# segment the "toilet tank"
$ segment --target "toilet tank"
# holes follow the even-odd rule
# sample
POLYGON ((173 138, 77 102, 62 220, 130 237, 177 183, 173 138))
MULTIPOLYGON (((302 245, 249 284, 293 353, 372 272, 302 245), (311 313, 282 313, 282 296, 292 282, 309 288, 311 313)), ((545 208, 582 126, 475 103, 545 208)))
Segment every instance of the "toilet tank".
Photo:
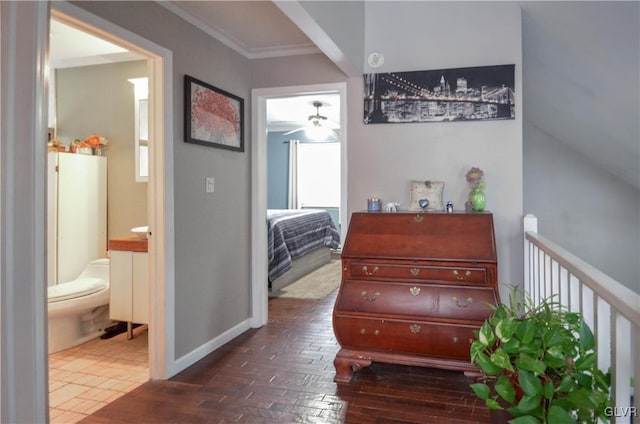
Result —
POLYGON ((100 258, 92 261, 88 263, 78 278, 99 278, 109 282, 109 263, 110 263, 108 258, 100 258))

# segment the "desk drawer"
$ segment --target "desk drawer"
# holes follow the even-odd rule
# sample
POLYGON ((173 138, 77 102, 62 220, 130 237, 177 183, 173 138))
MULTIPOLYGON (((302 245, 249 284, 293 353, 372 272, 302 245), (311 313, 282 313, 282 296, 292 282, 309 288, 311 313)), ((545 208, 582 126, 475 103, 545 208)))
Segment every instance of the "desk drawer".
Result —
POLYGON ((343 275, 348 278, 420 280, 461 282, 472 283, 486 283, 490 281, 486 267, 462 266, 439 266, 412 264, 396 264, 354 261, 346 261, 343 265, 343 275))
POLYGON ((337 339, 343 348, 367 350, 368 349, 398 353, 404 353, 455 359, 470 360, 470 345, 474 338, 473 331, 479 328, 474 326, 451 325, 418 321, 386 320, 335 315, 334 320, 334 328, 337 339))
POLYGON ((497 300, 493 288, 424 284, 413 284, 409 283, 350 280, 344 280, 335 310, 359 313, 369 313, 423 317, 431 317, 441 319, 483 321, 493 312, 488 304, 496 304, 497 300))

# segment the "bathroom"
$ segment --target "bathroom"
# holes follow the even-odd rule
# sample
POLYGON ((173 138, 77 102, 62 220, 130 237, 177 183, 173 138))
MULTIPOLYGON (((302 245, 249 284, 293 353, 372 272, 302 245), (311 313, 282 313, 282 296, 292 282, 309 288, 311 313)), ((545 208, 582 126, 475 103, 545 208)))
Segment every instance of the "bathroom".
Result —
MULTIPOLYGON (((140 174, 139 152, 145 153, 143 139, 148 138, 136 132, 140 127, 138 118, 145 118, 143 111, 136 110, 136 101, 134 80, 147 76, 147 61, 134 58, 127 52, 116 52, 100 55, 100 63, 88 62, 86 58, 61 53, 55 46, 56 31, 65 32, 69 30, 52 22, 50 117, 49 121, 50 133, 56 145, 61 144, 55 149, 50 147, 48 176, 55 179, 54 150, 66 151, 62 155, 76 155, 99 156, 106 169, 106 195, 103 204, 105 210, 87 217, 89 227, 103 215, 105 223, 95 222, 96 227, 103 225, 105 230, 98 258, 88 258, 87 263, 94 259, 108 257, 108 246, 110 241, 136 237, 130 229, 147 224, 147 179, 140 174), (97 149, 85 148, 76 149, 77 153, 68 153, 75 139, 83 140, 94 134, 106 139, 106 144, 97 149)), ((79 203, 66 201, 58 197, 55 190, 50 188, 48 249, 49 255, 48 266, 49 286, 76 278, 61 274, 57 279, 57 271, 60 265, 82 256, 86 246, 85 239, 75 249, 57 249, 61 242, 56 233, 56 223, 62 215, 76 214, 79 203)), ((50 376, 51 383, 50 403, 52 408, 66 409, 55 416, 52 410, 51 420, 64 414, 68 418, 70 411, 64 406, 71 404, 70 396, 88 387, 85 382, 62 381, 50 376)), ((135 346, 144 349, 139 362, 146 361, 147 351, 145 330, 143 326, 134 333, 133 340, 127 340, 127 335, 117 336, 123 339, 122 347, 135 346)), ((61 360, 57 359, 61 353, 73 351, 74 356, 79 356, 84 344, 64 351, 66 342, 56 344, 50 351, 50 374, 61 360)), ((72 403, 84 405, 84 413, 108 400, 85 399, 72 403)), ((89 184, 88 172, 80 172, 71 179, 89 184)), ((97 342, 114 342, 97 338, 86 344, 95 356, 97 342)), ((96 395, 96 390, 90 388, 83 391, 88 397, 96 395)), ((146 380, 149 376, 147 371, 140 378, 146 380)), ((49 339, 56 339, 57 335, 50 333, 49 339)), ((65 368, 74 368, 68 363, 64 363, 65 368)), ((95 187, 89 186, 86 191, 91 192, 95 187)), ((122 383, 120 387, 125 388, 127 383, 122 383)))

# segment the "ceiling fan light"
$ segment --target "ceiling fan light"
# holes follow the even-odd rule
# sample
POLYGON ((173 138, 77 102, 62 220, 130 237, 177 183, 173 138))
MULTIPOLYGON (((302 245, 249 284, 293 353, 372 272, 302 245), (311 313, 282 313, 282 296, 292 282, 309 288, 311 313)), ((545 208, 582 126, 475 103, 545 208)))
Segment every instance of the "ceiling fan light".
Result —
POLYGON ((305 134, 309 139, 317 141, 326 140, 330 135, 328 128, 322 126, 316 125, 310 125, 305 130, 305 134))

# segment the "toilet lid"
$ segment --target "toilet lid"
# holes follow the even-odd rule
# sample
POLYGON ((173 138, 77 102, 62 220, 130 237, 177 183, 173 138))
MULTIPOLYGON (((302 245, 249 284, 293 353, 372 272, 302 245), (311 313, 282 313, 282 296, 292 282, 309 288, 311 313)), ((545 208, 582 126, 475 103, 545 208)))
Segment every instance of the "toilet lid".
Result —
POLYGON ((102 290, 108 287, 108 283, 103 280, 98 278, 81 278, 83 279, 78 279, 48 287, 48 302, 55 302, 88 295, 102 290))

